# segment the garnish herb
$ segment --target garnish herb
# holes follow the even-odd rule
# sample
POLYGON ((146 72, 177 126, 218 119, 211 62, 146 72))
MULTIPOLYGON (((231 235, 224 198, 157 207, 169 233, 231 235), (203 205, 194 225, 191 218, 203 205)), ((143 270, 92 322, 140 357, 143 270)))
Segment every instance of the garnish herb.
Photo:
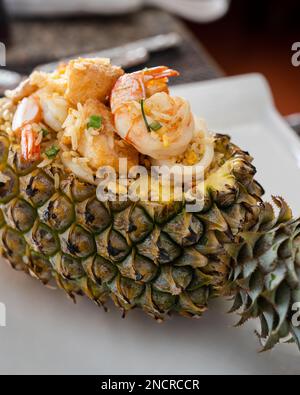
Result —
POLYGON ((92 115, 89 120, 89 121, 87 125, 88 128, 99 129, 100 129, 102 125, 103 119, 101 116, 96 115, 92 115))
POLYGON ((56 157, 60 150, 57 146, 52 146, 52 147, 45 151, 46 156, 50 159, 54 159, 56 157))
POLYGON ((42 129, 43 137, 44 138, 48 136, 49 135, 49 131, 46 129, 42 129))
POLYGON ((141 109, 143 118, 148 131, 149 132, 151 132, 151 129, 146 117, 144 106, 144 100, 141 100, 141 109))
POLYGON ((145 111, 144 104, 144 100, 141 100, 141 109, 144 121, 147 128, 148 132, 161 130, 162 126, 158 121, 153 121, 150 125, 149 123, 146 116, 145 111))
POLYGON ((155 132, 161 129, 162 127, 162 126, 158 121, 154 121, 149 125, 151 130, 155 131, 155 132))

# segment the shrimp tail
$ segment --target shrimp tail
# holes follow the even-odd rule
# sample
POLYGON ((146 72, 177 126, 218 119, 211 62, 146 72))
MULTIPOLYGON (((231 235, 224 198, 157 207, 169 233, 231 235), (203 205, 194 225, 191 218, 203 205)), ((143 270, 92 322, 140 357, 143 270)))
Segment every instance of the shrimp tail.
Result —
POLYGON ((30 161, 35 161, 40 159, 40 144, 37 144, 37 134, 33 129, 31 125, 27 124, 22 128, 21 133, 21 151, 23 160, 27 162, 30 161))
POLYGON ((160 66, 158 67, 152 68, 144 70, 144 75, 147 80, 158 80, 167 78, 176 77, 180 76, 180 73, 177 71, 169 68, 165 66, 160 66))
POLYGON ((178 77, 181 73, 166 66, 159 66, 152 68, 147 68, 141 71, 138 71, 131 74, 125 74, 118 79, 112 91, 110 100, 112 112, 114 113, 127 102, 145 100, 147 97, 147 89, 150 84, 153 88, 158 87, 158 91, 164 91, 164 85, 167 85, 169 77, 178 77), (158 81, 155 83, 151 83, 152 81, 158 81))

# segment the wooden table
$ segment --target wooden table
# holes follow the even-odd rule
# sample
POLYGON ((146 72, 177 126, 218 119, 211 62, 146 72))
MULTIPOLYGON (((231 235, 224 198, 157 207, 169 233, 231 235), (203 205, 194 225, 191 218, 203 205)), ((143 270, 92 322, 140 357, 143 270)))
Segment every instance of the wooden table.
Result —
POLYGON ((11 24, 11 44, 8 48, 7 57, 8 68, 24 73, 28 73, 38 64, 68 56, 100 50, 125 44, 143 38, 163 33, 176 32, 182 36, 184 41, 180 48, 154 54, 147 66, 162 64, 166 64, 179 70, 182 75, 175 83, 190 82, 215 78, 221 75, 221 71, 202 46, 179 20, 163 11, 155 9, 145 9, 134 14, 118 17, 98 17, 55 20, 48 19, 40 20, 14 20, 11 24))
MULTIPOLYGON (((130 15, 115 17, 90 17, 62 19, 16 20, 12 21, 10 26, 11 36, 11 43, 8 47, 7 56, 7 64, 8 68, 25 74, 29 73, 36 65, 65 57, 114 47, 154 35, 172 32, 178 32, 183 38, 183 43, 180 48, 154 54, 148 63, 140 66, 141 67, 163 64, 173 67, 181 72, 181 78, 171 80, 172 85, 218 78, 224 75, 221 69, 194 36, 180 20, 160 10, 148 8, 130 15)), ((295 129, 300 133, 300 128, 296 124, 295 129)))

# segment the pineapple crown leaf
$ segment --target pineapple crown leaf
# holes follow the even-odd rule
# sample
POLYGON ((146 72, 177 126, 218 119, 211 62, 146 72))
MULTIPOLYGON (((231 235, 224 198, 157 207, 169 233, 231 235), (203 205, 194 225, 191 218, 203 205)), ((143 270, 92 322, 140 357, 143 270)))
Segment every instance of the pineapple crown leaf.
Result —
POLYGON ((291 220, 293 216, 291 208, 288 205, 283 198, 274 196, 272 196, 272 199, 274 203, 280 210, 277 220, 277 222, 278 224, 287 222, 291 220))
POLYGON ((261 205, 261 213, 258 218, 258 223, 249 231, 239 233, 241 241, 238 245, 234 244, 229 244, 224 247, 230 258, 227 281, 225 281, 223 290, 231 295, 235 295, 232 307, 229 312, 233 313, 242 310, 239 321, 236 326, 241 326, 249 320, 255 318, 260 318, 261 331, 256 333, 262 344, 262 352, 271 349, 280 342, 294 341, 300 347, 300 329, 292 327, 292 302, 300 302, 300 289, 299 248, 300 220, 292 220, 292 211, 281 197, 273 197, 274 204, 279 210, 276 217, 273 207, 269 204, 261 205))

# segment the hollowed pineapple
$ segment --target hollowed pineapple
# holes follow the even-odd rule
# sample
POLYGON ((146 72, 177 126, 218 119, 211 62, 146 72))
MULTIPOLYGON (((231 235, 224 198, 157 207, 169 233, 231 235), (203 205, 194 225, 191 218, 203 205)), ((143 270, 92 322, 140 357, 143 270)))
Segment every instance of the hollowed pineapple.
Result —
POLYGON ((138 307, 160 322, 173 312, 189 317, 199 317, 207 310, 210 299, 221 296, 230 296, 234 298, 233 312, 238 310, 241 316, 240 324, 251 318, 259 318, 261 322, 260 338, 265 340, 264 349, 270 349, 277 343, 291 335, 299 345, 300 331, 292 326, 293 303, 300 301, 299 271, 300 265, 300 221, 292 219, 291 211, 281 198, 273 198, 280 213, 276 216, 271 205, 262 201, 263 189, 254 179, 256 171, 248 154, 232 144, 228 136, 218 135, 214 136, 215 157, 223 160, 216 160, 205 180, 205 202, 202 211, 194 213, 186 212, 186 202, 100 202, 96 196, 96 187, 66 172, 63 167, 52 164, 39 169, 38 162, 23 163, 18 145, 3 129, 0 135, 0 246, 2 256, 6 258, 14 268, 29 273, 46 284, 53 279, 72 299, 77 294, 84 294, 99 305, 104 306, 109 297, 125 312, 138 307))

